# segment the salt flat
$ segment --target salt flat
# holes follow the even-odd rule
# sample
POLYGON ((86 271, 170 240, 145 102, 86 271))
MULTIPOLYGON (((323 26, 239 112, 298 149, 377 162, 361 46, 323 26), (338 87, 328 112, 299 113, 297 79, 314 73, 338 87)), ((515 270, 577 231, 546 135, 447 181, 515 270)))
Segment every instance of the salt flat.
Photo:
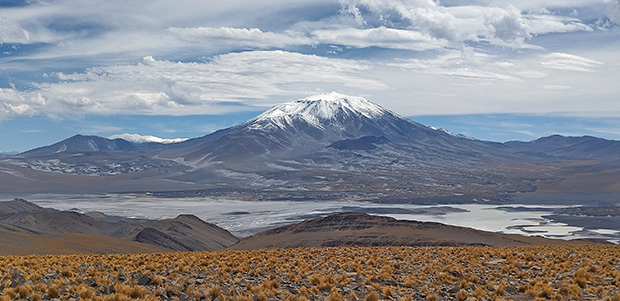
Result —
MULTIPOLYGON (((134 218, 162 219, 175 217, 180 214, 193 214, 204 220, 215 224, 229 231, 239 237, 244 237, 269 229, 335 213, 350 211, 362 212, 393 217, 397 219, 438 222, 450 225, 463 226, 481 230, 526 235, 538 235, 551 238, 572 239, 598 238, 617 243, 620 239, 620 229, 594 229, 581 225, 571 225, 554 221, 547 217, 555 210, 571 207, 575 205, 529 205, 511 204, 511 209, 493 204, 452 204, 444 205, 388 204, 354 201, 250 201, 235 199, 211 198, 159 198, 119 194, 97 195, 75 195, 37 194, 23 197, 38 205, 63 210, 73 210, 81 212, 97 211, 110 215, 134 218)), ((7 195, 0 200, 12 199, 7 195)))

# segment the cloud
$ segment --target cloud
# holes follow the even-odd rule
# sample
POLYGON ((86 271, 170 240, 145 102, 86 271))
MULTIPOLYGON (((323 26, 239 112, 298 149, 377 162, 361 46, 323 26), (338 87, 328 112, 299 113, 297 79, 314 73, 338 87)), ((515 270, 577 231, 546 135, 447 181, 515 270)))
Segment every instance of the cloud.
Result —
POLYGON ((394 49, 414 50, 421 51, 433 49, 438 49, 447 46, 447 42, 427 35, 419 32, 407 30, 388 28, 382 26, 377 28, 363 29, 349 28, 333 30, 317 30, 312 32, 315 41, 322 44, 334 44, 350 46, 358 48, 375 47, 394 49))
POLYGON ((69 35, 56 32, 38 23, 34 20, 22 19, 17 19, 1 15, 0 13, 0 45, 4 43, 28 45, 38 43, 52 43, 69 37, 69 35))
MULTIPOLYGON (((89 2, 74 0, 57 0, 50 2, 33 2, 21 7, 0 9, 0 40, 19 45, 10 55, 0 56, 1 88, 15 81, 20 87, 0 90, 0 118, 37 115, 64 116, 72 114, 136 114, 153 115, 224 114, 241 110, 257 110, 273 103, 326 90, 336 90, 349 94, 372 96, 376 100, 387 98, 403 101, 399 108, 411 103, 411 94, 420 95, 420 107, 433 114, 447 110, 453 112, 546 110, 557 109, 558 95, 568 99, 594 95, 601 109, 611 107, 604 101, 618 95, 616 66, 617 32, 607 27, 593 27, 597 19, 616 20, 620 6, 618 0, 448 0, 442 1, 428 0, 254 1, 242 0, 233 2, 220 0, 199 3, 189 0, 170 1, 156 0, 140 6, 121 0, 89 2)), ((582 107, 565 105, 560 109, 575 112, 582 107)))
POLYGON ((473 49, 466 48, 461 51, 448 51, 433 58, 421 59, 410 59, 388 64, 390 66, 396 67, 413 72, 439 75, 463 79, 482 80, 520 81, 519 77, 514 74, 515 67, 513 63, 502 59, 496 56, 486 54, 474 51, 473 49))
POLYGON ((311 44, 311 40, 298 32, 289 32, 282 34, 271 32, 265 32, 257 28, 239 28, 225 27, 213 28, 207 27, 181 28, 174 27, 167 29, 178 38, 191 43, 204 43, 206 44, 215 42, 232 45, 236 47, 271 48, 280 48, 295 45, 300 45, 311 44))
POLYGON ((592 72, 599 66, 604 64, 598 61, 582 57, 575 55, 564 53, 559 53, 551 53, 543 56, 541 63, 544 67, 552 69, 572 71, 592 72))
POLYGON ((386 85, 380 81, 366 78, 363 74, 372 68, 366 62, 341 59, 334 59, 281 51, 255 51, 219 55, 206 62, 173 62, 165 60, 157 60, 150 56, 145 57, 139 64, 88 68, 85 72, 67 74, 60 72, 52 73, 50 82, 36 83, 34 91, 25 93, 12 89, 1 89, 0 102, 5 110, 12 114, 32 114, 43 112, 50 115, 83 114, 138 114, 151 115, 156 114, 177 115, 218 114, 273 104, 273 96, 293 95, 302 96, 323 88, 347 87, 357 91, 369 91, 387 89, 386 85))
POLYGON ((4 118, 15 116, 35 116, 38 112, 38 108, 45 105, 45 101, 41 94, 32 92, 21 92, 13 88, 13 89, 0 88, 0 121, 4 118))
POLYGON ((550 90, 561 91, 565 91, 572 90, 573 88, 569 86, 563 85, 553 85, 549 84, 551 85, 545 85, 544 84, 543 89, 550 90))
POLYGON ((447 46, 446 42, 416 31, 398 29, 383 27, 365 29, 349 28, 327 29, 319 29, 306 33, 288 30, 283 33, 265 32, 257 28, 240 28, 222 27, 218 28, 198 27, 196 28, 172 28, 168 30, 178 38, 186 42, 208 44, 215 43, 228 45, 239 48, 262 49, 270 49, 304 45, 334 44, 357 48, 380 47, 378 48, 415 50, 420 51, 432 49, 438 49, 447 46))
POLYGON ((174 143, 182 142, 188 140, 187 138, 175 138, 169 139, 156 137, 156 136, 125 133, 121 134, 118 134, 107 137, 110 139, 122 139, 130 142, 137 143, 147 143, 151 142, 167 144, 174 143))
MULTIPOLYGON (((511 1, 470 1, 448 6, 432 0, 385 1, 373 0, 340 0, 340 10, 330 1, 299 1, 289 2, 277 0, 254 2, 250 1, 236 2, 216 1, 200 4, 187 0, 180 0, 173 3, 161 0, 150 1, 148 5, 137 7, 124 1, 114 0, 87 4, 73 0, 59 0, 49 4, 35 3, 29 6, 0 10, 0 43, 32 44, 41 43, 47 45, 39 51, 23 54, 26 58, 36 60, 41 59, 76 58, 108 56, 116 62, 129 62, 147 54, 170 58, 177 56, 192 57, 209 56, 234 51, 253 49, 286 49, 302 45, 336 44, 356 48, 372 47, 421 51, 434 49, 459 47, 464 43, 484 43, 513 48, 532 47, 526 43, 534 36, 552 33, 593 30, 577 18, 558 15, 543 9, 525 11, 522 7, 534 6, 511 1)), ((610 5, 609 16, 616 16, 615 0, 610 5)), ((551 1, 550 5, 559 5, 558 1, 551 1)), ((544 2, 537 5, 544 8, 544 2)))
POLYGON ((609 0, 609 5, 607 9, 607 15, 609 19, 613 22, 618 25, 620 25, 620 0, 609 0))
POLYGON ((581 31, 594 31, 589 25, 584 24, 577 18, 559 16, 548 14, 540 14, 538 15, 530 15, 526 16, 527 22, 525 26, 529 36, 540 35, 552 33, 561 33, 581 31))
POLYGON ((563 53, 553 53, 537 57, 533 56, 529 59, 522 58, 518 60, 498 55, 485 54, 472 48, 465 48, 461 50, 446 51, 434 57, 421 59, 411 59, 401 60, 387 65, 411 72, 436 75, 463 80, 470 80, 471 84, 480 85, 491 82, 502 83, 523 83, 533 80, 543 84, 540 88, 549 91, 565 91, 575 89, 568 83, 575 84, 575 81, 568 81, 561 84, 553 80, 558 78, 552 76, 551 70, 573 71, 580 72, 593 72, 604 63, 580 56, 563 53), (545 82, 540 81, 545 78, 545 82))
POLYGON ((340 0, 343 11, 353 17, 359 25, 372 28, 387 27, 410 30, 424 34, 440 40, 447 40, 458 44, 469 41, 474 42, 487 42, 494 45, 505 46, 517 48, 523 47, 525 41, 538 34, 587 30, 592 30, 589 26, 583 24, 577 19, 551 15, 542 15, 538 13, 525 13, 510 4, 504 7, 466 5, 445 7, 434 1, 428 0, 397 1, 393 0, 386 1, 371 0, 340 0))

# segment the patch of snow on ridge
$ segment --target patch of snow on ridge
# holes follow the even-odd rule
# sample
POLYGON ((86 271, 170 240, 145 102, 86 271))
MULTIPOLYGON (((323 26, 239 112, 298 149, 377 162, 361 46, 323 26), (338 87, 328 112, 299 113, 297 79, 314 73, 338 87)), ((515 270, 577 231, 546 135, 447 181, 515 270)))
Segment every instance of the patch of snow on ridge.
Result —
POLYGON ((188 140, 187 138, 179 138, 167 139, 149 135, 145 135, 145 136, 137 134, 124 133, 122 134, 118 134, 108 137, 108 139, 122 139, 130 142, 137 143, 148 143, 152 142, 166 144, 182 142, 188 140))
POLYGON ((376 118, 384 115, 388 111, 362 97, 344 95, 334 92, 329 93, 313 95, 309 97, 302 99, 277 105, 266 111, 255 118, 249 121, 249 123, 254 123, 262 121, 272 121, 282 126, 282 123, 290 123, 291 117, 296 116, 300 117, 312 124, 320 127, 320 120, 327 120, 335 118, 338 114, 353 115, 362 115, 368 118, 376 118))
POLYGON ((427 127, 433 130, 439 131, 450 135, 456 137, 471 140, 477 140, 476 138, 459 133, 455 133, 448 130, 444 128, 439 128, 429 125, 427 125, 427 127))

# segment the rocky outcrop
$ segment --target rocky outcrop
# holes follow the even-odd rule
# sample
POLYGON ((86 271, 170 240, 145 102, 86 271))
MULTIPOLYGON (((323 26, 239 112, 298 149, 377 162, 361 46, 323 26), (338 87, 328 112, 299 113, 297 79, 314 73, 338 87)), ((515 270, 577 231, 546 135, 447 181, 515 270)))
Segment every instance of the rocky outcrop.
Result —
POLYGON ((152 245, 161 246, 170 249, 178 251, 197 251, 190 247, 183 244, 172 237, 158 230, 153 228, 147 227, 138 233, 134 239, 135 241, 152 245))

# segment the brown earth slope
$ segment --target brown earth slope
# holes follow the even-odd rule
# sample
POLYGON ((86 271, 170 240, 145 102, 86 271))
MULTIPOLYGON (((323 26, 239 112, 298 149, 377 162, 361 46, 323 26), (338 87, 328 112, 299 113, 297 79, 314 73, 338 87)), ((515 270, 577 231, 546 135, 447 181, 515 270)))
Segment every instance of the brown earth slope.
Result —
POLYGON ((159 247, 153 245, 108 237, 96 235, 70 233, 62 234, 35 234, 13 231, 0 228, 0 256, 13 255, 42 255, 77 254, 104 254, 127 253, 150 253, 170 251, 170 249, 159 247))
POLYGON ((540 237, 497 233, 482 231, 469 228, 445 225, 440 223, 397 220, 390 217, 374 216, 361 213, 344 213, 318 219, 305 221, 297 224, 285 226, 253 235, 230 247, 230 249, 241 250, 271 248, 322 247, 357 246, 513 246, 536 245, 550 245, 580 243, 563 240, 548 239, 540 237))
MULTIPOLYGON (((237 238, 227 231, 215 225, 203 221, 192 215, 181 215, 173 219, 157 220, 138 220, 123 218, 113 218, 100 213, 91 213, 85 214, 69 211, 61 211, 41 207, 20 199, 6 202, 0 202, 0 228, 4 232, 3 237, 15 236, 15 240, 5 239, 7 243, 0 245, 0 254, 22 254, 10 252, 12 248, 19 246, 23 241, 31 241, 26 245, 37 245, 34 241, 49 240, 49 244, 56 245, 65 245, 69 243, 62 239, 72 240, 97 242, 96 237, 104 237, 118 247, 112 249, 116 252, 143 252, 133 244, 141 245, 145 244, 152 249, 141 246, 146 251, 197 251, 220 250, 237 242, 237 238), (79 235, 83 239, 76 239, 79 235)), ((102 252, 98 246, 88 247, 83 246, 77 249, 92 250, 96 252, 102 252)), ((43 254, 40 252, 25 252, 29 254, 43 254)), ((24 250, 18 248, 14 250, 24 250)))

